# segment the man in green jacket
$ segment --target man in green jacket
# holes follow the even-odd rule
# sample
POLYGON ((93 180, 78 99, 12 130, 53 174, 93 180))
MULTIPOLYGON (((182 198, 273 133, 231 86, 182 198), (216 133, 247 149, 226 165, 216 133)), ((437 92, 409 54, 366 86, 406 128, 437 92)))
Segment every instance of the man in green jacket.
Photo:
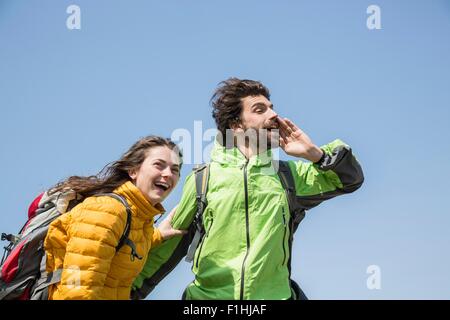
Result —
MULTIPOLYGON (((297 299, 299 294, 295 289, 296 285, 290 278, 290 256, 292 241, 292 223, 287 198, 273 162, 272 151, 274 145, 279 145, 288 155, 309 160, 308 164, 301 160, 287 162, 294 178, 296 196, 303 209, 307 210, 334 196, 353 192, 361 186, 364 179, 362 170, 351 149, 339 139, 318 148, 302 130, 289 120, 278 116, 270 100, 269 91, 261 82, 231 78, 221 83, 212 99, 213 115, 219 131, 211 156, 206 207, 203 212, 203 224, 205 232, 195 252, 192 269, 196 279, 187 286, 183 295, 184 299, 297 299)), ((144 298, 152 288, 152 275, 164 272, 164 265, 170 265, 170 257, 180 241, 179 237, 167 241, 151 251, 146 265, 134 284, 134 297, 144 298)), ((192 224, 197 208, 195 175, 191 174, 186 179, 181 200, 172 221, 173 228, 186 229, 192 224)))

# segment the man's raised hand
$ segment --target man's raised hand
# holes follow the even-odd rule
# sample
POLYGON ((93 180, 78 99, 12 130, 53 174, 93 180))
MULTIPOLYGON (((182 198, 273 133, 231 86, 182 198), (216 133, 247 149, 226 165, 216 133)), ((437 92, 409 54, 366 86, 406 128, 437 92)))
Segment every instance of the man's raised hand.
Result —
POLYGON ((323 151, 315 145, 307 135, 303 131, 287 118, 278 117, 277 119, 279 124, 280 138, 280 145, 283 150, 288 154, 292 156, 299 157, 309 160, 313 162, 317 162, 322 157, 323 151))

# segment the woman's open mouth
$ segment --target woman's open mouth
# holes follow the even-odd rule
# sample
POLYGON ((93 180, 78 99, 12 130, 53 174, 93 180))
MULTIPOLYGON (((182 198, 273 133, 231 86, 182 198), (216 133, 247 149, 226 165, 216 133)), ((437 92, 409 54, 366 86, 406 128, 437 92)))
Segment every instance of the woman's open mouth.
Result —
POLYGON ((155 182, 154 185, 158 191, 159 190, 163 192, 166 192, 170 187, 170 185, 166 183, 162 182, 155 182))

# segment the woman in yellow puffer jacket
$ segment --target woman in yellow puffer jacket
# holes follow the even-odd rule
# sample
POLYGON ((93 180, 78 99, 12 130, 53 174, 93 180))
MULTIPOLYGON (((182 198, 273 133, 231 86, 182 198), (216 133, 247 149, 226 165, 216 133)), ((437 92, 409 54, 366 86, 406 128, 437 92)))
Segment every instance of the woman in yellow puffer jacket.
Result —
POLYGON ((51 223, 44 244, 47 256, 46 272, 62 269, 61 281, 49 287, 49 299, 129 299, 132 282, 142 269, 150 249, 168 238, 183 234, 185 231, 175 230, 170 225, 171 216, 160 224, 159 228, 153 228, 153 217, 164 212, 161 203, 175 187, 179 179, 181 163, 181 154, 175 144, 170 140, 154 136, 149 136, 138 141, 118 160, 105 167, 97 176, 83 177, 73 176, 55 186, 52 192, 71 189, 85 197, 84 201, 51 223), (117 200, 108 196, 94 196, 98 193, 116 193, 126 199, 131 209, 131 228, 128 238, 135 244, 136 252, 140 257, 135 259, 131 254, 131 247, 124 245, 116 252, 117 246, 126 226, 127 214, 125 206, 117 200))

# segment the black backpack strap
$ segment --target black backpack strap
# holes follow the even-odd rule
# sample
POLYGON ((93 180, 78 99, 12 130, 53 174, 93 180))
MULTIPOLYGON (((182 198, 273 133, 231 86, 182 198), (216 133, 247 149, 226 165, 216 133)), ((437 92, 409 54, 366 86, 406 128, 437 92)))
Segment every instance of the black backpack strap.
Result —
POLYGON ((208 185, 209 175, 209 171, 210 167, 209 164, 204 164, 198 166, 194 168, 196 190, 197 210, 194 218, 193 223, 195 229, 195 233, 193 239, 189 248, 186 256, 185 261, 192 262, 196 251, 197 247, 205 233, 205 230, 203 224, 203 213, 207 205, 206 197, 208 185))
POLYGON ((278 161, 278 167, 279 165, 278 174, 282 185, 285 190, 287 197, 290 212, 293 226, 292 234, 297 230, 298 226, 304 218, 305 214, 305 210, 299 203, 297 199, 294 177, 290 168, 287 161, 278 161))
POLYGON ((133 262, 135 258, 142 259, 143 257, 138 254, 134 242, 129 239, 129 235, 131 227, 131 222, 132 218, 131 209, 126 199, 122 196, 118 194, 114 193, 101 193, 94 196, 108 196, 113 198, 123 204, 126 209, 127 215, 127 219, 125 228, 123 233, 116 248, 117 253, 125 244, 131 248, 131 254, 130 258, 133 262))
MULTIPOLYGON (((291 218, 291 222, 289 225, 290 230, 289 247, 289 258, 288 262, 289 278, 291 277, 291 263, 293 239, 293 234, 294 234, 305 215, 305 209, 299 202, 296 193, 295 181, 291 170, 287 161, 280 161, 273 163, 275 169, 278 164, 278 175, 280 179, 282 185, 286 193, 287 197, 290 214, 291 218)), ((308 299, 297 283, 290 278, 290 283, 293 294, 291 299, 298 300, 308 300, 308 299)))

